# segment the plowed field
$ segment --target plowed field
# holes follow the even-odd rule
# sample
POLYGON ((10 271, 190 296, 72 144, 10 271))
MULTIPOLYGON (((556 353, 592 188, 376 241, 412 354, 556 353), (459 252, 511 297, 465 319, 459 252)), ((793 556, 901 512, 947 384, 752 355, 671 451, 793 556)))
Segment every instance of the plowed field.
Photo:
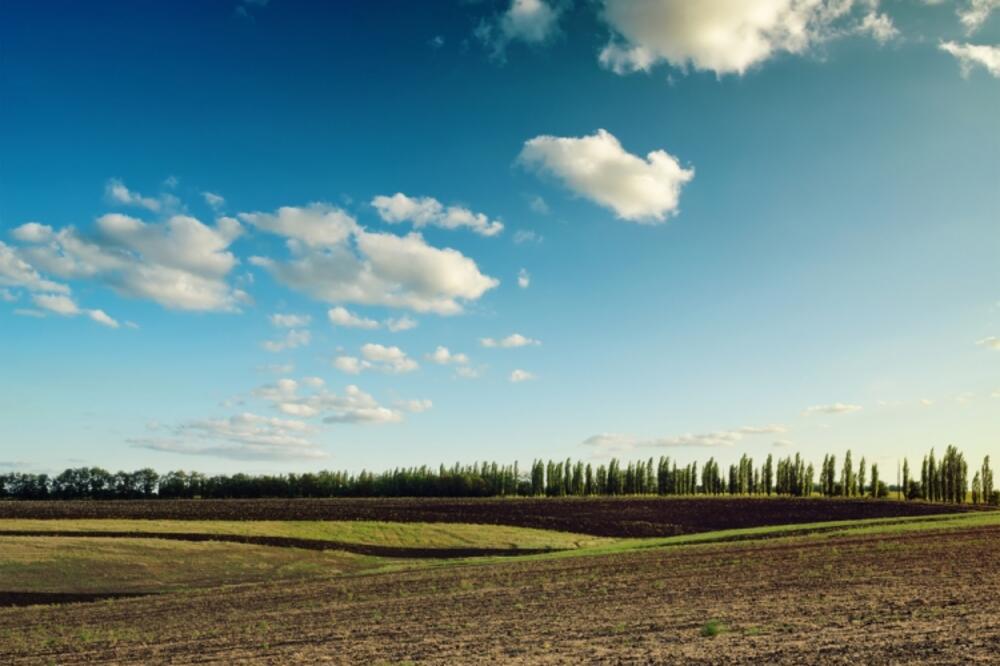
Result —
POLYGON ((0 609, 0 663, 394 663, 414 661, 433 663, 808 663, 995 663, 1000 650, 1000 525, 931 532, 813 537, 644 550, 605 555, 517 560, 295 582, 255 584, 195 592, 56 607, 0 609))
POLYGON ((968 506, 885 501, 770 498, 660 498, 420 499, 189 500, 38 502, 0 502, 0 518, 44 518, 84 519, 91 518, 205 520, 354 520, 404 522, 439 522, 508 525, 616 537, 651 537, 769 525, 937 514, 970 510, 968 506))

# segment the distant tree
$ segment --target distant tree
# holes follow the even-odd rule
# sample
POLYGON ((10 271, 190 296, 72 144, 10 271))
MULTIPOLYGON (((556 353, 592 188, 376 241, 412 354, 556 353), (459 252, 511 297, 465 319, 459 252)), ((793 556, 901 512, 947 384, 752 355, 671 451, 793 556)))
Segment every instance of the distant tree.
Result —
POLYGON ((875 498, 879 497, 879 487, 880 483, 879 478, 879 472, 877 464, 873 463, 871 467, 871 484, 870 493, 871 497, 875 498))
POLYGON ((865 495, 866 479, 866 459, 862 456, 859 465, 857 480, 858 488, 858 495, 865 495))

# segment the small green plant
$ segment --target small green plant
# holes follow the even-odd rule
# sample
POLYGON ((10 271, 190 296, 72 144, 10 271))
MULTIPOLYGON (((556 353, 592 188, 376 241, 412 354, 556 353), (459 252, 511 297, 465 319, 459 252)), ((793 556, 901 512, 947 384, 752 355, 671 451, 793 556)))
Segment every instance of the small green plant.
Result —
POLYGON ((704 637, 714 637, 729 630, 728 627, 719 620, 712 619, 705 623, 701 630, 701 635, 704 637))

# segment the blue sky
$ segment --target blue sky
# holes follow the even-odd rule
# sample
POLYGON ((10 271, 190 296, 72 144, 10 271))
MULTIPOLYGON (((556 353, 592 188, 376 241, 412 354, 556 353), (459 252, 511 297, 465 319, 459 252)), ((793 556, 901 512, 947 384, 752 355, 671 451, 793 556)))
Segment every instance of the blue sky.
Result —
POLYGON ((1000 443, 1000 3, 989 0, 910 2, 823 0, 576 2, 333 3, 234 1, 206 3, 3 3, 0 31, 0 469, 56 470, 78 464, 217 472, 357 468, 490 459, 647 457, 666 454, 684 461, 802 453, 813 461, 848 448, 886 464, 953 442, 976 459, 1000 443))

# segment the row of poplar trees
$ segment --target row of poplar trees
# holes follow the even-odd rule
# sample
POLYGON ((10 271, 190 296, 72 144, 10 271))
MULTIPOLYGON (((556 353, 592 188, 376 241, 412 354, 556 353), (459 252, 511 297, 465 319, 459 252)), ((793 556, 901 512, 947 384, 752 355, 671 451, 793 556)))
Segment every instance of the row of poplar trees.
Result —
MULTIPOLYGON (((848 450, 839 466, 835 455, 826 455, 818 471, 798 454, 778 459, 769 454, 759 467, 746 454, 725 470, 713 457, 700 466, 696 461, 682 466, 667 456, 623 463, 617 459, 596 466, 582 461, 534 461, 525 474, 517 464, 505 465, 489 462, 453 466, 401 468, 380 472, 321 471, 313 473, 274 475, 237 474, 208 476, 195 472, 173 471, 160 476, 152 469, 112 473, 97 467, 69 469, 58 475, 13 473, 0 476, 0 499, 108 499, 318 497, 428 497, 678 495, 809 496, 817 493, 830 497, 886 497, 891 493, 876 464, 867 465, 863 457, 856 466, 848 450)), ((924 458, 918 479, 911 471, 908 460, 903 460, 900 484, 895 488, 904 498, 940 502, 966 502, 1000 504, 1000 493, 995 489, 989 457, 973 472, 970 497, 969 468, 963 455, 951 445, 939 459, 933 450, 924 458)))

